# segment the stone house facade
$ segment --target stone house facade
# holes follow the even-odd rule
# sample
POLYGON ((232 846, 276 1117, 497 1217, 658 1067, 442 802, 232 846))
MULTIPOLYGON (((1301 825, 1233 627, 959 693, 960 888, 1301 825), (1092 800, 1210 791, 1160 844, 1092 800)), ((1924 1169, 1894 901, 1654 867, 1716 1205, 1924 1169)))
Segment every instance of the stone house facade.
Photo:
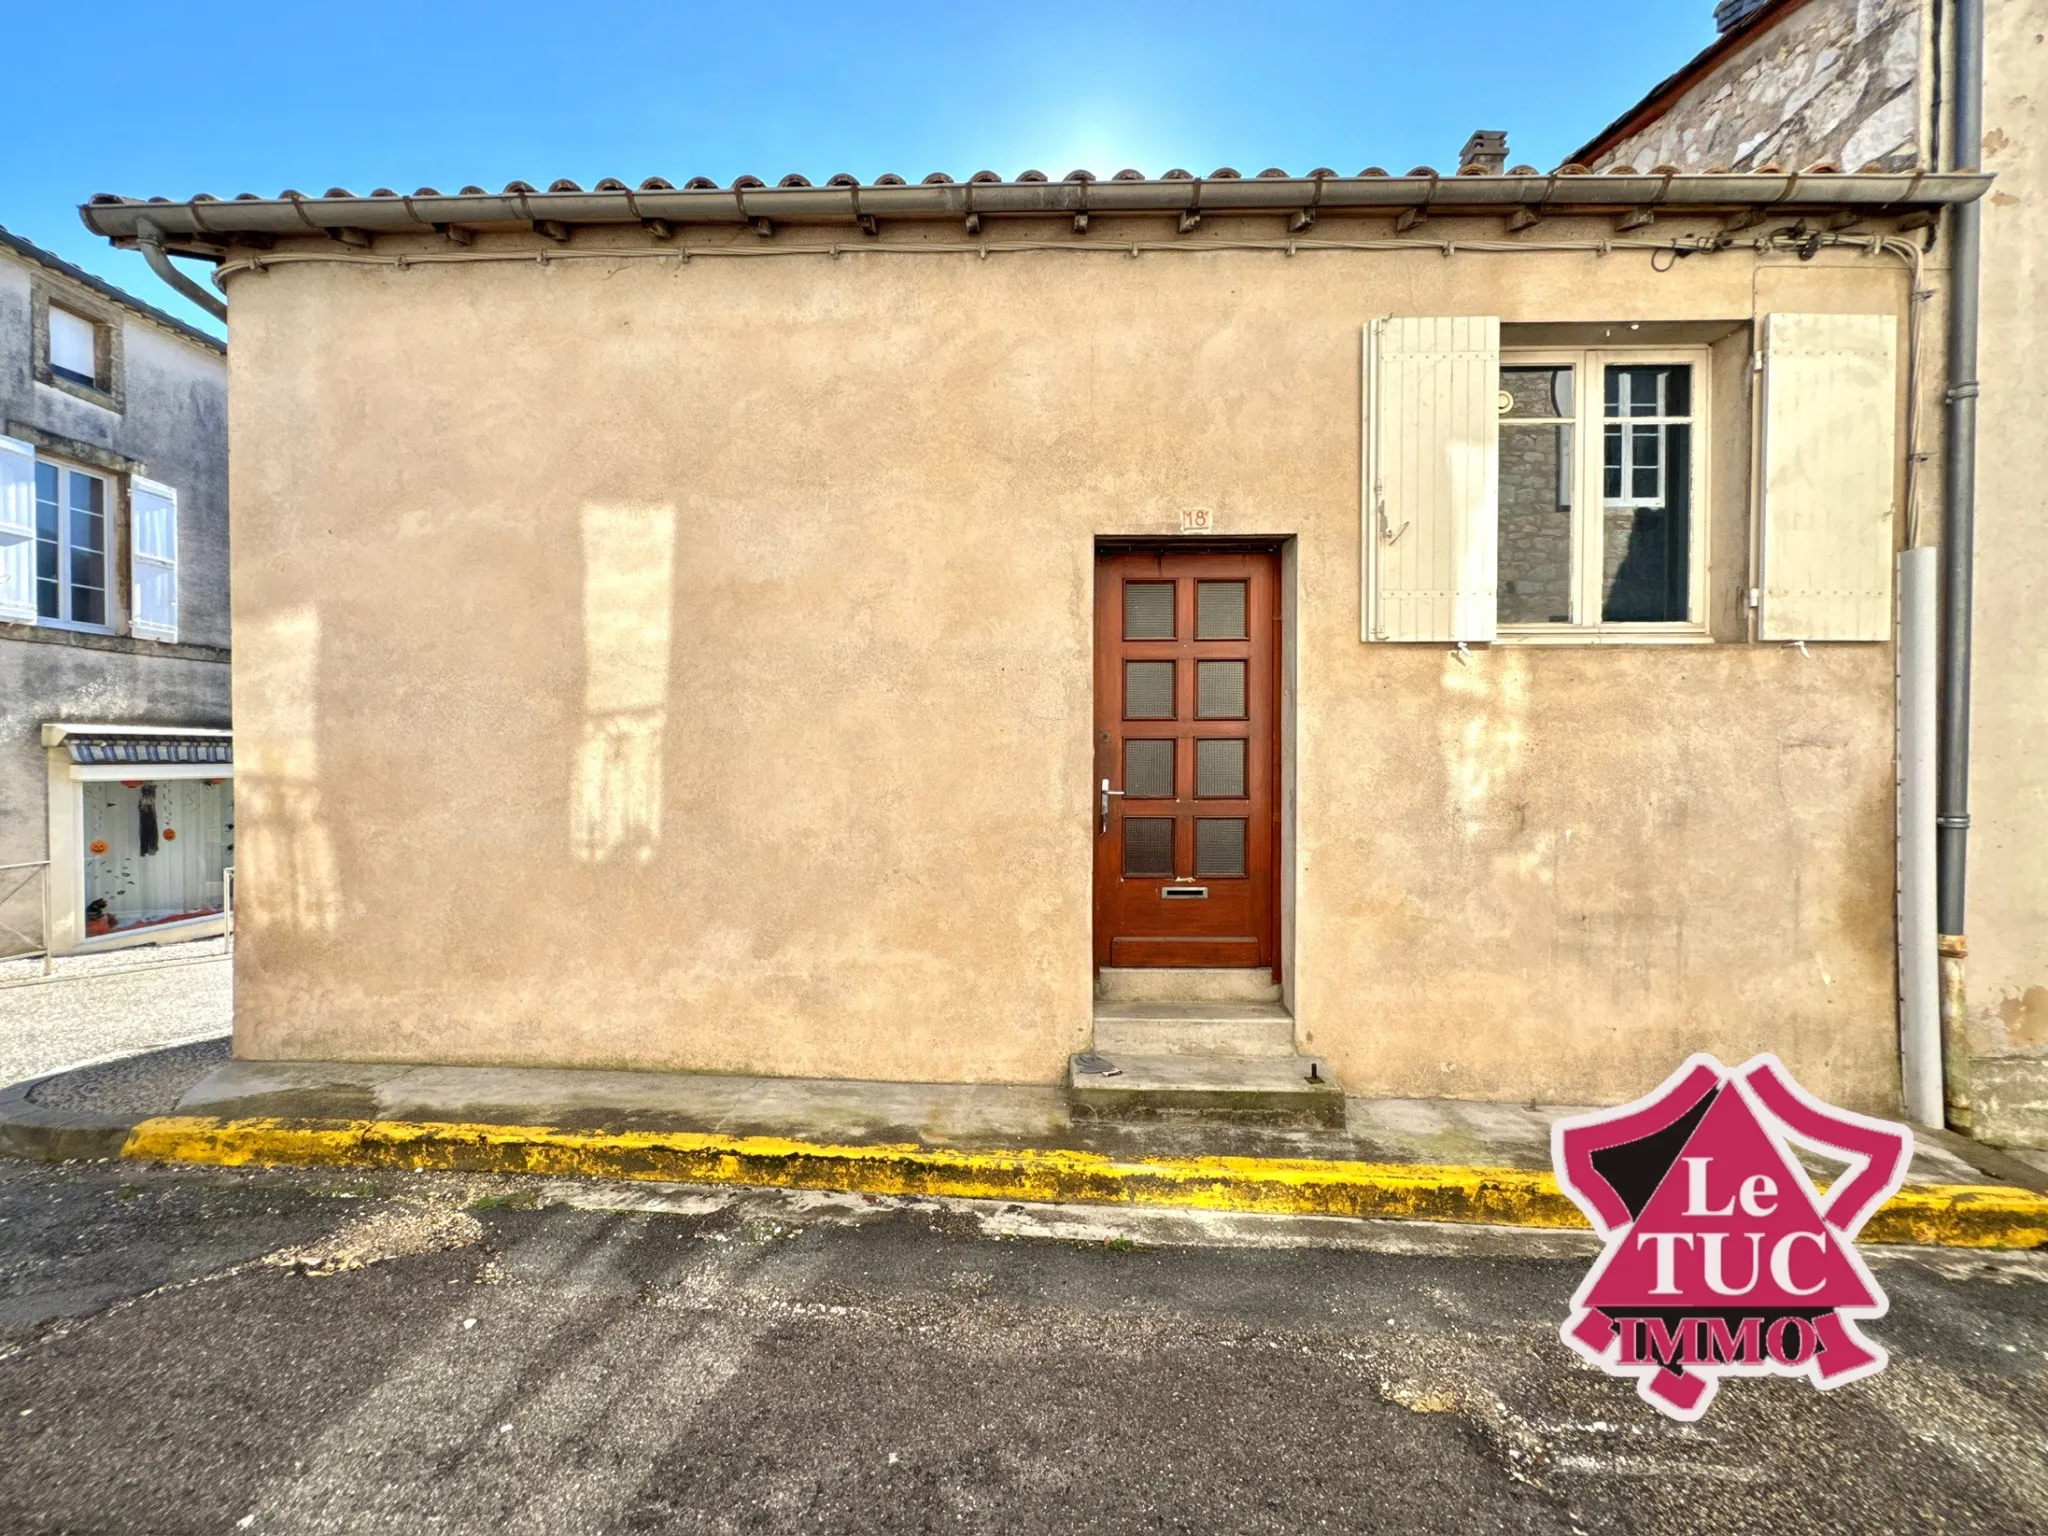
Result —
POLYGON ((19 237, 0 229, 0 866, 0 955, 104 949, 219 932, 232 856, 226 360, 222 343, 19 237))
POLYGON ((1615 164, 1744 170, 1771 164, 1798 171, 1825 161, 1853 171, 1873 164, 1889 170, 1917 168, 1934 140, 1939 99, 1936 71, 1926 66, 1935 46, 1934 20, 1939 7, 1922 0, 1774 0, 1740 10, 1706 53, 1653 89, 1579 154, 1598 169, 1615 164))

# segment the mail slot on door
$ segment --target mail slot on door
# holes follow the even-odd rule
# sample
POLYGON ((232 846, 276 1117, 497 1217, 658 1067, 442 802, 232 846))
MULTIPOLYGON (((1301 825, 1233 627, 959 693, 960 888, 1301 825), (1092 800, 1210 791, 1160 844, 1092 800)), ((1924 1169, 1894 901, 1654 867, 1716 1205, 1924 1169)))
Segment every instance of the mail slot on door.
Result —
POLYGON ((1167 899, 1206 899, 1209 893, 1206 886, 1169 886, 1162 889, 1162 896, 1167 899))

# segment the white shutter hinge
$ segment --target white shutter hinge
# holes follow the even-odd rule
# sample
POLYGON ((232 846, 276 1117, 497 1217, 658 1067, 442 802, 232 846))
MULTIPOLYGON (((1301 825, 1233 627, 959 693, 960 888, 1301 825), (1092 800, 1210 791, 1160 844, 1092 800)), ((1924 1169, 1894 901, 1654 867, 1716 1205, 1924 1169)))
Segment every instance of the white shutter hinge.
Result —
POLYGON ((1753 609, 1760 607, 1760 588, 1752 587, 1747 591, 1747 606, 1753 609))
POLYGON ((1752 373, 1759 373, 1763 371, 1764 365, 1764 356, 1760 350, 1752 354, 1752 373))

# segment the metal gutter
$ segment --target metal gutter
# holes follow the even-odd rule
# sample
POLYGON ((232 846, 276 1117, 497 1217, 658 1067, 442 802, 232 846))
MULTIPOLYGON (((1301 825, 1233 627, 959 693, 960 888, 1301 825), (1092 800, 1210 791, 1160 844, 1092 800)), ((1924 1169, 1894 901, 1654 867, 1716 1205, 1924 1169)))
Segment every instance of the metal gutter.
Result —
POLYGON ((161 232, 148 217, 136 220, 136 244, 157 276, 187 299, 218 320, 225 322, 228 318, 226 305, 172 265, 166 253, 161 232))
POLYGON ((1427 211, 1432 214, 1503 212, 1523 208, 1552 212, 1769 208, 1775 213, 1853 209, 1901 211, 1968 204, 1983 195, 1991 178, 1971 173, 1731 173, 1439 175, 1425 171, 1404 176, 1167 177, 1156 180, 995 181, 766 186, 748 177, 731 187, 605 184, 589 192, 561 183, 544 193, 515 182, 502 193, 330 195, 144 201, 103 194, 79 210, 87 228, 120 244, 141 243, 145 224, 160 230, 165 250, 212 256, 240 237, 292 238, 321 233, 357 245, 373 234, 592 225, 731 225, 795 223, 861 225, 876 219, 965 220, 971 216, 1178 213, 1318 213, 1427 211))

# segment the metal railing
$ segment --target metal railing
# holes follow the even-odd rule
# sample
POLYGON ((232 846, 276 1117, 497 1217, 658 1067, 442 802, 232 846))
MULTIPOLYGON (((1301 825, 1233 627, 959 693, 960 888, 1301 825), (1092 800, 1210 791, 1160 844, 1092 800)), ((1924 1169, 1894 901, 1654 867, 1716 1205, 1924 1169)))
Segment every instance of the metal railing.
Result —
MULTIPOLYGON (((0 981, 0 988, 9 988, 40 979, 60 979, 105 976, 165 965, 180 965, 232 956, 235 944, 234 866, 224 867, 221 948, 218 954, 202 955, 181 954, 173 958, 139 959, 134 964, 112 967, 95 964, 87 971, 58 973, 47 939, 52 930, 49 882, 49 860, 0 865, 0 914, 6 913, 32 882, 40 878, 41 936, 33 935, 0 915, 0 944, 10 938, 20 941, 25 947, 0 951, 0 963, 41 958, 41 978, 19 977, 0 981)), ((173 941, 181 949, 190 941, 173 941)))
POLYGON ((52 925, 50 903, 49 860, 0 865, 0 912, 9 911, 23 891, 33 882, 40 880, 39 900, 40 933, 33 935, 0 916, 0 933, 23 942, 26 947, 0 954, 0 960, 27 959, 40 956, 44 975, 51 974, 53 958, 49 948, 49 937, 52 925))

